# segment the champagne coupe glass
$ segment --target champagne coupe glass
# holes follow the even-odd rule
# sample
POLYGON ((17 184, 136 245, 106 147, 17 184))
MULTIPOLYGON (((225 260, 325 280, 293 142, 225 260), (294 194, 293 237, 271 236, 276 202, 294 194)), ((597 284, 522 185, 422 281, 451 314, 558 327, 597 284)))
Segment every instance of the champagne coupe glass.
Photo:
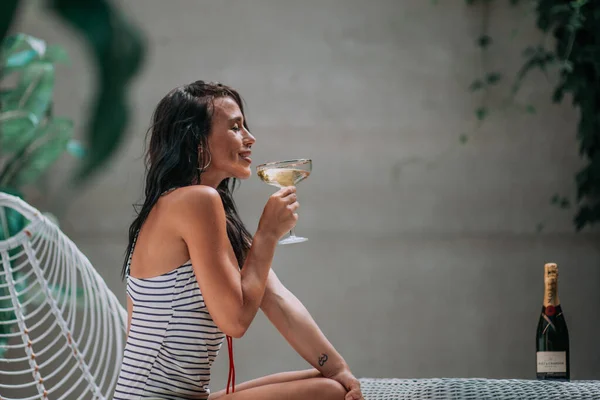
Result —
MULTIPOLYGON (((310 175, 312 170, 312 160, 308 159, 298 159, 294 160, 271 162, 257 166, 257 174, 262 181, 270 185, 280 188, 296 185, 310 175)), ((295 236, 293 228, 288 237, 279 241, 278 244, 285 244, 300 243, 308 240, 307 238, 295 236)))

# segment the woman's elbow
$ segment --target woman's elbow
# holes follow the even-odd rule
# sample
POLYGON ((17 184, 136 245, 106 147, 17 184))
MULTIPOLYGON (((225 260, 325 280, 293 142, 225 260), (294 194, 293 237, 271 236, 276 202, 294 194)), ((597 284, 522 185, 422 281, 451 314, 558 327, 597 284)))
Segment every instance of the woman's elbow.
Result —
POLYGON ((238 324, 236 325, 232 325, 222 329, 223 333, 233 338, 234 338, 238 339, 243 337, 246 332, 248 328, 248 327, 238 324))
POLYGON ((252 315, 243 307, 236 307, 233 306, 219 315, 218 318, 213 317, 213 319, 220 331, 233 338, 241 338, 247 331, 253 319, 253 313, 252 315))
POLYGON ((218 328, 225 334, 233 338, 241 338, 245 334, 249 327, 249 324, 246 324, 239 320, 231 320, 225 322, 221 324, 217 324, 218 328))

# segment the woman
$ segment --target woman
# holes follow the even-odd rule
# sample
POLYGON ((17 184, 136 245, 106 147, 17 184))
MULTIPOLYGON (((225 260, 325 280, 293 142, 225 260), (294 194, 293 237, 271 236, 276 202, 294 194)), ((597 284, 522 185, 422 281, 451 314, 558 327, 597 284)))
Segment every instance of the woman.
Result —
MULTIPOLYGON (((281 284, 271 266, 277 241, 296 224, 298 204, 294 187, 283 188, 271 196, 265 206, 256 232, 253 238, 238 217, 229 184, 251 176, 251 148, 255 142, 246 122, 241 98, 235 90, 224 85, 198 81, 173 90, 162 99, 154 112, 146 160, 147 170, 144 204, 130 227, 128 250, 122 273, 127 277, 128 311, 127 341, 123 362, 114 396, 115 400, 147 398, 168 399, 220 399, 225 400, 278 399, 362 399, 359 383, 343 359, 324 336, 300 301, 281 284), (315 368, 309 370, 276 374, 240 384, 230 394, 228 389, 208 395, 211 366, 225 338, 242 338, 260 308, 297 352, 315 368)), ((230 352, 230 380, 233 365, 230 352)))

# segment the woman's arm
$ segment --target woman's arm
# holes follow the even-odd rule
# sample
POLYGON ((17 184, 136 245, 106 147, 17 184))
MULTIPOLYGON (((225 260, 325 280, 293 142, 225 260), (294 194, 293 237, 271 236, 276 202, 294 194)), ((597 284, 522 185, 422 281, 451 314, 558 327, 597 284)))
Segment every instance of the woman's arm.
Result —
POLYGON ((348 392, 345 400, 363 400, 359 381, 355 378, 346 362, 324 335, 306 308, 279 280, 273 270, 270 270, 264 296, 261 304, 261 308, 267 317, 290 344, 306 361, 317 369, 324 377, 334 379, 344 386, 348 392))
POLYGON ((226 216, 220 196, 216 190, 206 186, 196 185, 191 187, 183 188, 181 198, 176 206, 178 231, 187 246, 195 274, 207 308, 215 323, 225 334, 237 338, 243 336, 257 312, 262 300, 277 240, 296 220, 295 211, 297 207, 294 187, 285 188, 272 195, 266 205, 250 250, 241 272, 238 265, 226 231, 226 216))
POLYGON ((306 361, 320 371, 324 376, 329 377, 341 370, 348 369, 346 362, 324 335, 306 308, 279 280, 272 269, 269 274, 266 290, 262 301, 261 308, 267 317, 290 344, 306 361))

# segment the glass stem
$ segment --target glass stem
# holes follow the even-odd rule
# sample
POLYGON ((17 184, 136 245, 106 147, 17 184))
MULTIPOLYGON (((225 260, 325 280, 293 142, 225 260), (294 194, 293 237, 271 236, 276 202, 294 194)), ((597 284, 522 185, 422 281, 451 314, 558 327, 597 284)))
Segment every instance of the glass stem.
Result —
POLYGON ((290 230, 290 237, 295 237, 294 231, 293 228, 290 230))

